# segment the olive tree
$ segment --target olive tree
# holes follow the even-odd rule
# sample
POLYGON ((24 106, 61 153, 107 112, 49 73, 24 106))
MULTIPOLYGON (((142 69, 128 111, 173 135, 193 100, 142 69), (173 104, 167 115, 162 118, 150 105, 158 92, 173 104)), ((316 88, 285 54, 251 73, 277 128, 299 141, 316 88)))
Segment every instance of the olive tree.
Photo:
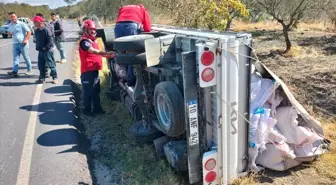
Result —
POLYGON ((66 2, 68 6, 68 10, 70 10, 70 5, 76 2, 76 0, 64 0, 65 4, 66 2))
POLYGON ((212 30, 225 30, 231 23, 232 19, 238 15, 247 16, 248 12, 244 4, 239 0, 222 1, 214 0, 161 0, 159 1, 153 0, 154 4, 160 8, 165 10, 171 16, 175 23, 179 25, 200 28, 206 28, 212 30))
POLYGON ((286 50, 283 52, 286 53, 291 49, 292 45, 289 36, 289 32, 291 28, 295 25, 307 14, 312 11, 314 11, 319 7, 319 3, 324 0, 255 0, 258 4, 279 23, 282 25, 284 38, 285 38, 286 46, 286 50))

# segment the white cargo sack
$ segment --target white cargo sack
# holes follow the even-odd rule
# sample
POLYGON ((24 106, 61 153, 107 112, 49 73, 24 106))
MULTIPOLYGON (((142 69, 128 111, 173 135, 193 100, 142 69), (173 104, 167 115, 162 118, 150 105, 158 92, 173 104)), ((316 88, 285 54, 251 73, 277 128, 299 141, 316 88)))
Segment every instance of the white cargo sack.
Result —
POLYGON ((251 87, 251 93, 250 97, 251 101, 250 106, 250 113, 254 113, 256 109, 260 108, 264 107, 263 106, 266 102, 271 96, 273 92, 273 90, 277 88, 278 84, 273 81, 272 80, 263 78, 258 75, 254 73, 255 74, 251 74, 251 80, 252 78, 251 87))
POLYGON ((297 122, 298 115, 294 107, 288 106, 281 106, 276 109, 276 118, 278 121, 276 125, 282 135, 286 138, 288 143, 296 145, 301 145, 306 144, 310 145, 318 140, 323 140, 323 138, 322 138, 315 133, 310 129, 306 127, 298 126, 298 120, 297 122))
POLYGON ((301 164, 301 162, 294 159, 295 157, 294 152, 287 143, 283 143, 283 144, 276 145, 272 144, 267 144, 266 146, 267 150, 265 150, 257 156, 256 163, 261 165, 267 168, 278 171, 283 171, 291 168, 301 164))

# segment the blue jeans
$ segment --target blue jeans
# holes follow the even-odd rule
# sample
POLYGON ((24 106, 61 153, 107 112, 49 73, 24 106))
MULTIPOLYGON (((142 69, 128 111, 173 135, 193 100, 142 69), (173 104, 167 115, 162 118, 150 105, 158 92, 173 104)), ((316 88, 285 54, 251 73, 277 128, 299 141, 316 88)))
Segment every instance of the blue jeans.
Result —
POLYGON ((63 44, 61 41, 61 39, 56 37, 55 40, 55 44, 57 49, 59 50, 60 54, 61 60, 64 59, 65 59, 65 54, 63 44))
POLYGON ((26 63, 27 71, 31 71, 32 70, 32 66, 31 61, 29 55, 29 46, 28 42, 24 47, 22 43, 17 43, 13 44, 13 70, 14 72, 18 72, 19 68, 20 58, 21 53, 26 63))
POLYGON ((39 51, 38 56, 38 66, 40 73, 39 79, 43 80, 45 79, 46 71, 46 64, 50 69, 50 77, 51 75, 53 79, 56 79, 57 77, 56 66, 55 68, 54 54, 52 50, 48 50, 50 51, 39 51))
MULTIPOLYGON (((140 34, 141 31, 140 30, 137 23, 127 22, 120 22, 122 23, 117 23, 114 30, 115 38, 117 38, 125 36, 134 35, 140 34)), ((130 85, 135 85, 136 81, 136 78, 134 74, 133 73, 133 66, 131 65, 125 65, 125 69, 127 69, 127 80, 130 85)))

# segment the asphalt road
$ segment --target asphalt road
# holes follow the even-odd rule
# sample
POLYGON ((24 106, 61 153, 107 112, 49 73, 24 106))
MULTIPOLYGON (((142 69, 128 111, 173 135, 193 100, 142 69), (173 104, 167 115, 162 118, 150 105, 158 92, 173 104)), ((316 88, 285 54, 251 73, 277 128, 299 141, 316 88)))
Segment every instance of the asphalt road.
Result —
MULTIPOLYGON (((64 64, 57 63, 57 69, 59 80, 59 84, 51 84, 51 78, 47 79, 47 83, 42 85, 35 84, 35 80, 38 78, 37 59, 37 52, 31 37, 30 42, 30 55, 33 65, 34 76, 26 76, 23 74, 26 70, 22 56, 19 73, 23 73, 18 77, 12 78, 7 75, 7 72, 12 70, 12 51, 11 38, 7 39, 0 38, 0 185, 13 185, 17 184, 28 185, 54 185, 58 184, 63 185, 92 184, 91 177, 86 156, 82 146, 82 135, 77 128, 78 124, 73 114, 74 104, 68 99, 72 96, 70 83, 71 73, 71 64, 73 52, 73 47, 76 47, 75 37, 78 37, 77 32, 78 26, 75 21, 64 21, 65 31, 65 35, 68 41, 64 43, 68 62, 64 64)), ((59 60, 60 56, 58 50, 55 50, 55 59, 59 60)))

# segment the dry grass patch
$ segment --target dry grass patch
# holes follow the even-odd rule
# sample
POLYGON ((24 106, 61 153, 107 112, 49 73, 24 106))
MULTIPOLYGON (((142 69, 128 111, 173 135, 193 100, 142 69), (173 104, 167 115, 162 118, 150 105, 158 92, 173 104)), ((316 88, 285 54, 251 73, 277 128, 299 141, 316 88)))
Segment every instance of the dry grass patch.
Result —
POLYGON ((232 23, 232 29, 235 31, 246 31, 263 30, 281 30, 282 28, 280 24, 279 24, 275 21, 263 21, 255 23, 251 23, 246 21, 236 20, 234 19, 232 23))
POLYGON ((322 155, 320 160, 313 164, 313 166, 316 170, 317 172, 320 176, 328 178, 332 180, 336 183, 336 134, 336 118, 333 118, 333 120, 327 121, 322 121, 324 122, 323 126, 325 131, 325 137, 329 139, 332 142, 331 147, 329 152, 322 155))

